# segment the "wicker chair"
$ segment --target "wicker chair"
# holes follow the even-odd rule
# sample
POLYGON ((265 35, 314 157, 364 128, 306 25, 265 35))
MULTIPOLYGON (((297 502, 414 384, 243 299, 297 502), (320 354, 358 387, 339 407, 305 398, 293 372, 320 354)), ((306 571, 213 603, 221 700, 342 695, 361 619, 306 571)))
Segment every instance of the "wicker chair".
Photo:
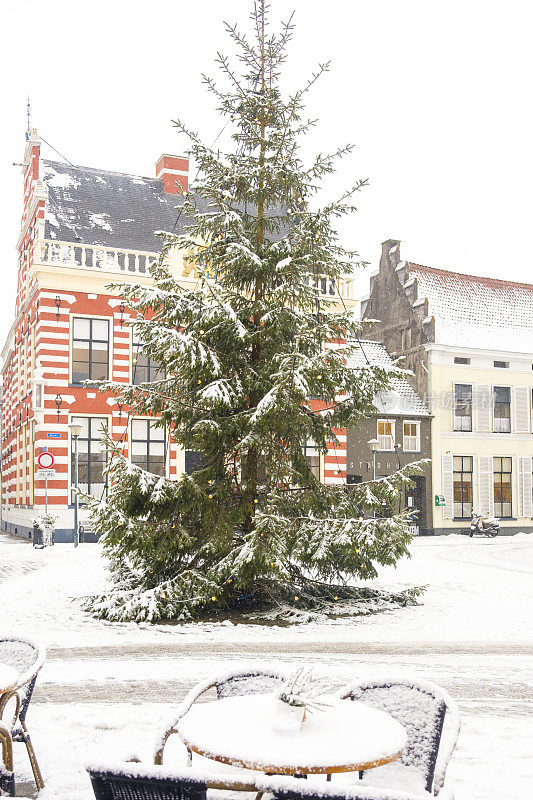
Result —
POLYGON ((0 772, 0 795, 4 792, 11 796, 15 796, 15 785, 13 767, 13 760, 12 741, 10 731, 4 725, 0 724, 0 745, 1 749, 0 772))
POLYGON ((421 790, 435 797, 443 787, 448 763, 455 747, 460 728, 460 714, 456 703, 444 690, 432 683, 415 680, 394 679, 369 681, 351 685, 341 692, 341 698, 361 701, 389 714, 404 726, 408 737, 405 751, 396 763, 370 771, 368 781, 373 784, 388 772, 394 771, 395 779, 403 780, 414 776, 421 790))
POLYGON ((44 649, 30 640, 21 637, 0 635, 0 661, 16 669, 19 676, 16 688, 11 692, 4 694, 0 703, 0 721, 9 728, 13 742, 24 742, 27 750, 35 781, 38 791, 44 787, 44 783, 27 727, 26 722, 26 716, 37 678, 38 673, 47 657, 44 649), (15 707, 12 716, 10 710, 13 702, 15 707), (10 719, 6 719, 9 712, 10 719))
POLYGON ((96 800, 206 800, 207 785, 199 776, 195 776, 192 771, 187 769, 180 772, 172 772, 156 767, 127 762, 123 764, 103 765, 91 765, 87 766, 96 800))
MULTIPOLYGON (((273 670, 251 667, 228 673, 208 680, 195 686, 187 695, 169 722, 163 727, 156 741, 154 759, 156 765, 162 765, 164 749, 170 736, 177 732, 177 725, 179 721, 189 710, 195 701, 202 695, 211 689, 216 689, 217 700, 234 696, 269 692, 282 683, 285 676, 273 670)), ((236 775, 233 788, 237 788, 247 791, 253 791, 253 785, 250 789, 250 780, 244 780, 241 787, 236 775)), ((192 764, 192 752, 188 749, 188 766, 192 764)), ((219 788, 211 785, 209 788, 219 788)))
MULTIPOLYGON (((266 795, 267 799, 274 798, 274 800, 422 800, 423 796, 392 789, 382 789, 356 784, 335 786, 330 783, 326 785, 311 784, 296 778, 262 776, 256 779, 256 788, 261 795, 266 795)), ((446 800, 454 800, 449 795, 446 800)))

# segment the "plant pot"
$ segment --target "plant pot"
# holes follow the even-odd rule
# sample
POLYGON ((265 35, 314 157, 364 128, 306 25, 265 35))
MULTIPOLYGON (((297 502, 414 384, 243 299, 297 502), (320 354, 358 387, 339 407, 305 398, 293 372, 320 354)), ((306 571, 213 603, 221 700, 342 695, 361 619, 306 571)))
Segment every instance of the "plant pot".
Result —
POLYGON ((298 733, 305 718, 306 707, 302 706, 290 705, 276 697, 274 704, 272 727, 275 731, 282 733, 298 733))

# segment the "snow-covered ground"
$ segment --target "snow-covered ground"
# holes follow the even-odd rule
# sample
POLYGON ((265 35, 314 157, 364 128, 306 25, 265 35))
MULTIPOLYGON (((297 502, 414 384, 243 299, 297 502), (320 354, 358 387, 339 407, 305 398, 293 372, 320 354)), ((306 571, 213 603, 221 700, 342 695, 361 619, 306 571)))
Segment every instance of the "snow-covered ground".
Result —
MULTIPOLYGON (((214 623, 195 625, 117 625, 94 620, 83 613, 75 599, 104 587, 105 575, 98 545, 59 545, 39 552, 26 543, 0 534, 0 629, 20 632, 42 640, 49 653, 27 718, 47 785, 41 800, 87 800, 93 796, 82 766, 88 759, 136 754, 148 758, 159 722, 193 684, 213 672, 243 660, 313 663, 337 679, 339 686, 363 676, 396 673, 434 680, 453 694, 462 709, 463 729, 448 774, 459 800, 519 800, 533 796, 533 765, 530 752, 533 738, 533 625, 533 536, 521 534, 492 540, 454 536, 418 539, 413 543, 412 558, 380 573, 379 584, 390 587, 429 584, 420 606, 352 620, 335 620, 288 627, 214 623)), ((20 780, 29 780, 29 766, 20 745, 15 745, 20 780)))

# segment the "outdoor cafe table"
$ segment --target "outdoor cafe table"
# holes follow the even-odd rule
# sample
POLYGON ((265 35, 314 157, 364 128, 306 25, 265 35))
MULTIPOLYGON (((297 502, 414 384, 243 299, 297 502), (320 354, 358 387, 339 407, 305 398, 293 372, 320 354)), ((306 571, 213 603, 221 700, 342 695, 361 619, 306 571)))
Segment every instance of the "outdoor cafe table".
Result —
POLYGON ((365 770, 391 762, 401 755, 407 739, 405 729, 389 715, 357 701, 332 699, 332 705, 323 711, 308 712, 300 730, 296 732, 281 732, 274 727, 277 701, 273 694, 255 694, 231 697, 211 702, 195 704, 179 721, 177 730, 182 740, 190 750, 215 761, 268 773, 293 775, 324 774, 365 770))

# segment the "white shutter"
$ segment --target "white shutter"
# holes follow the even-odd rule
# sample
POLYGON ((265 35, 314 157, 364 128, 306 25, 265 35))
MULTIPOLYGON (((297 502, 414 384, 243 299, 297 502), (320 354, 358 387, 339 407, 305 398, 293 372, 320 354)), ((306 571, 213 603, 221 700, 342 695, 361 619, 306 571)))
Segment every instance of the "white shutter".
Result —
POLYGON ((475 391, 473 400, 475 411, 475 430, 482 432, 491 432, 492 402, 491 386, 488 384, 476 384, 474 388, 475 391))
POLYGON ((445 505, 443 508, 443 519, 453 519, 453 456, 449 455, 442 455, 442 493, 445 499, 445 505))
POLYGON ((533 457, 518 457, 518 485, 519 505, 518 516, 523 517, 529 517, 533 516, 533 500, 532 496, 533 490, 533 478, 532 474, 533 468, 533 457))
POLYGON ((527 386, 518 386, 513 388, 513 402, 514 412, 513 416, 514 422, 514 432, 519 433, 529 433, 530 429, 530 423, 529 400, 530 388, 527 386))
POLYGON ((494 511, 493 465, 493 461, 492 456, 484 456, 480 455, 478 458, 478 498, 479 508, 475 510, 482 514, 486 514, 493 515, 494 511))

